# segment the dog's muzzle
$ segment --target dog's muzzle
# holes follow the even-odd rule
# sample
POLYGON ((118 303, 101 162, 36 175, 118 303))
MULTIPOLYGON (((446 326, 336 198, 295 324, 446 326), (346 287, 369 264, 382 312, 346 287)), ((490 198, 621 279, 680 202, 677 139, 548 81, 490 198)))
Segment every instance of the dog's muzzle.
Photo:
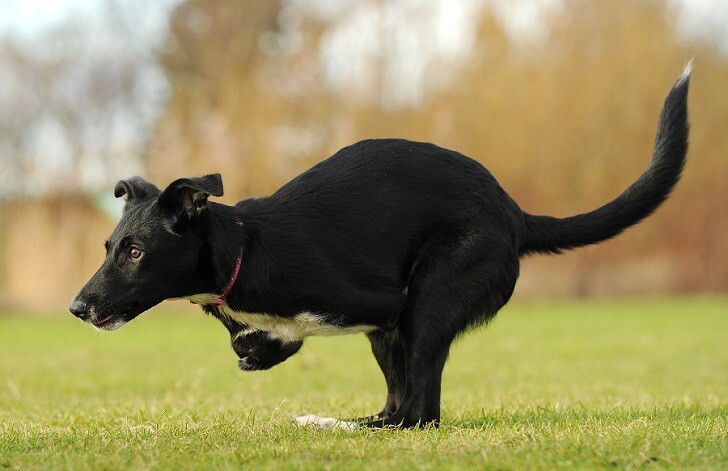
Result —
POLYGON ((77 296, 72 301, 69 309, 72 314, 81 320, 92 325, 96 330, 112 331, 121 328, 127 321, 127 316, 132 310, 136 308, 137 303, 132 303, 126 310, 119 312, 100 312, 81 296, 77 296))

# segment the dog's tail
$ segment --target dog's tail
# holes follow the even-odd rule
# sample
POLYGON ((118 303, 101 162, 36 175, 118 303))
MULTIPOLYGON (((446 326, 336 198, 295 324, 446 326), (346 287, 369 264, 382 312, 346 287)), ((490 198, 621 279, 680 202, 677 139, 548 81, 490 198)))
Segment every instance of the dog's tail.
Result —
POLYGON ((692 60, 676 82, 665 101, 659 120, 652 158, 644 173, 626 190, 613 201, 591 212, 561 219, 547 216, 536 216, 524 212, 526 232, 520 251, 522 255, 533 253, 561 253, 562 251, 600 242, 615 236, 650 215, 667 199, 680 177, 685 161, 688 144, 689 125, 687 119, 687 100, 692 60))

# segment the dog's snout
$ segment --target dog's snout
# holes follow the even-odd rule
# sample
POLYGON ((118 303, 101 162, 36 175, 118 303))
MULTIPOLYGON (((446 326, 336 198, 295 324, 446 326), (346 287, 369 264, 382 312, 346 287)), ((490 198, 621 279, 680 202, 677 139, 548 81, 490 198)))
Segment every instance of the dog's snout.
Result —
POLYGON ((88 303, 84 300, 77 296, 77 297, 73 299, 70 305, 70 312, 75 316, 83 320, 85 320, 88 316, 88 303))

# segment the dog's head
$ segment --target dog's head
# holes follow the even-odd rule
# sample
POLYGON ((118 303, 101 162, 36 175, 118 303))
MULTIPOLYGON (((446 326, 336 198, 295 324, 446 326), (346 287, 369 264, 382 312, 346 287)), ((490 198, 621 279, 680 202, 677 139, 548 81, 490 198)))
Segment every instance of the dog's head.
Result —
POLYGON ((105 244, 106 257, 100 268, 72 301, 70 309, 75 316, 102 330, 116 330, 145 311, 166 299, 183 296, 193 280, 203 239, 204 222, 207 211, 207 197, 223 195, 222 179, 218 173, 197 178, 183 178, 172 183, 163 191, 140 177, 119 181, 114 190, 115 197, 126 197, 122 218, 105 244))

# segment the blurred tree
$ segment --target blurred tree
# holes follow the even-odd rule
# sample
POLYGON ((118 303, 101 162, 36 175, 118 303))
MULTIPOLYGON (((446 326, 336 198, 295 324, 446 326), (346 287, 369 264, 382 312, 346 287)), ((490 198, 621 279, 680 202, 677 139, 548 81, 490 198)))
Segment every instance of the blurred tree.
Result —
POLYGON ((166 113, 158 125, 154 159, 149 167, 151 175, 168 177, 179 172, 180 167, 190 174, 206 172, 210 169, 230 169, 239 166, 236 178, 226 181, 227 190, 259 191, 267 188, 259 183, 275 180, 275 174, 270 169, 275 157, 268 152, 268 133, 276 119, 270 115, 282 108, 281 99, 256 83, 257 77, 267 58, 259 50, 259 38, 268 31, 276 28, 276 19, 280 9, 278 2, 267 2, 231 0, 217 1, 202 0, 187 2, 179 6, 173 14, 170 23, 170 36, 162 59, 174 92, 166 113), (253 154, 266 155, 265 159, 252 160, 253 154))
POLYGON ((105 188, 115 180, 143 170, 143 158, 153 124, 166 97, 167 85, 153 48, 155 24, 142 18, 142 3, 115 0, 98 4, 92 14, 66 17, 51 26, 24 35, 5 33, 0 39, 0 124, 0 196, 50 194, 58 192, 80 192, 105 188))

